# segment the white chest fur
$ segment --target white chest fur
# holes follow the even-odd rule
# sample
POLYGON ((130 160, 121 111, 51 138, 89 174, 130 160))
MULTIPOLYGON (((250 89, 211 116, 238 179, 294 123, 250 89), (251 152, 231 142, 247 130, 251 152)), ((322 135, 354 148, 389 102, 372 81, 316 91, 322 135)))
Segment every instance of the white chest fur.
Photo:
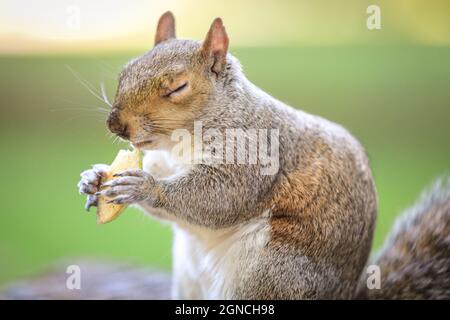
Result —
POLYGON ((226 229, 214 230, 175 223, 173 228, 174 232, 173 261, 174 284, 173 293, 174 298, 193 299, 229 299, 233 297, 238 278, 247 265, 247 259, 264 247, 269 239, 270 231, 267 216, 253 221, 226 229))

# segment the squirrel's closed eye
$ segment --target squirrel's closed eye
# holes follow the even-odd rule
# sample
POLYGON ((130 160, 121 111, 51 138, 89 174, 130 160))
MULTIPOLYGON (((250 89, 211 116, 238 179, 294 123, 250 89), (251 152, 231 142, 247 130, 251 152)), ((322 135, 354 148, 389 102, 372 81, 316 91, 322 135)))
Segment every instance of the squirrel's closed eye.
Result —
POLYGON ((182 84, 174 89, 169 91, 169 92, 164 95, 164 97, 169 97, 176 94, 180 93, 187 88, 188 84, 188 82, 186 82, 182 84))

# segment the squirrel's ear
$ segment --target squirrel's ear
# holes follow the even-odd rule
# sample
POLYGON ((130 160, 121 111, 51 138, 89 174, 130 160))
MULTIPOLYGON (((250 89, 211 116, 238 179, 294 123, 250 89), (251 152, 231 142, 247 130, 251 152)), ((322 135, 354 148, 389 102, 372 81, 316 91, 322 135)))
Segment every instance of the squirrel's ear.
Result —
POLYGON ((226 62, 226 56, 228 49, 229 39, 224 26, 221 18, 216 18, 213 22, 208 32, 201 48, 201 52, 205 57, 214 59, 211 69, 212 72, 218 73, 222 71, 225 66, 226 62))
POLYGON ((161 42, 165 41, 172 38, 176 38, 175 29, 175 19, 173 14, 169 11, 166 11, 160 18, 158 22, 157 29, 155 36, 155 45, 156 45, 161 42))

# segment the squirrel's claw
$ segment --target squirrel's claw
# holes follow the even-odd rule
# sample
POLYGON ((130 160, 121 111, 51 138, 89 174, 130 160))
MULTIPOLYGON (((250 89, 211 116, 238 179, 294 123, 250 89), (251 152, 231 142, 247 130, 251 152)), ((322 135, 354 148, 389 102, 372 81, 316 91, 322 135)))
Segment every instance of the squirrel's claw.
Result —
POLYGON ((94 195, 89 195, 88 194, 87 199, 85 206, 86 211, 88 211, 89 212, 91 207, 93 206, 97 206, 98 202, 98 197, 94 195))

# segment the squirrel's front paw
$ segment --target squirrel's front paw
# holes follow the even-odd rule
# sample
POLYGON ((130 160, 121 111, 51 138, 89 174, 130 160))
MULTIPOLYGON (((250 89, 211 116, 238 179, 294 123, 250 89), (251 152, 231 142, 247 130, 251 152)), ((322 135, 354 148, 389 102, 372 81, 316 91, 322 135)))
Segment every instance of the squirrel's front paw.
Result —
POLYGON ((106 189, 96 193, 97 196, 101 195, 110 198, 109 203, 120 204, 130 204, 145 201, 151 198, 155 194, 156 183, 153 177, 148 173, 142 170, 136 169, 128 170, 115 174, 116 179, 111 180, 103 184, 102 187, 106 187, 106 189))
POLYGON ((81 178, 77 185, 79 189, 80 194, 87 194, 87 200, 85 206, 86 210, 90 211, 89 210, 91 206, 96 206, 98 199, 95 193, 99 191, 99 189, 102 180, 105 176, 108 170, 109 166, 104 164, 97 164, 91 169, 83 171, 80 175, 81 178))

